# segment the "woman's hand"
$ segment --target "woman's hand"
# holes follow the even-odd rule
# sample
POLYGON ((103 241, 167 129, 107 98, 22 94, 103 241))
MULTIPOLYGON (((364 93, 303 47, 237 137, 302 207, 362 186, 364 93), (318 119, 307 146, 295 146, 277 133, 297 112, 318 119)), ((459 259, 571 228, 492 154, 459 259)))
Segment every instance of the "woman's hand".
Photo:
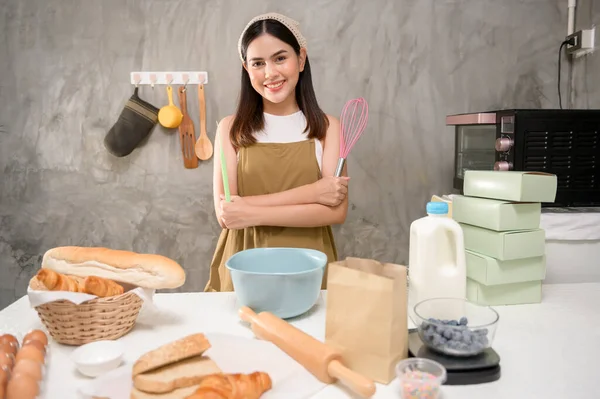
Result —
POLYGON ((257 214, 256 209, 257 208, 247 204, 242 197, 236 196, 231 196, 231 202, 228 202, 222 199, 220 204, 221 214, 221 219, 227 228, 233 230, 256 226, 257 214))
POLYGON ((340 204, 346 198, 348 191, 348 183, 349 177, 340 177, 328 176, 322 178, 315 183, 317 195, 316 202, 323 205, 334 207, 340 204))

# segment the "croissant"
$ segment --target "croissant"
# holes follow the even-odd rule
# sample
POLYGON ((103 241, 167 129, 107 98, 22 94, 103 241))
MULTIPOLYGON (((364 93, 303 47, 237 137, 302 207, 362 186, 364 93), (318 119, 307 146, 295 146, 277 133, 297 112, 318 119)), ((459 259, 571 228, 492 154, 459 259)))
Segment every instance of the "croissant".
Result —
POLYGON ((261 372, 254 372, 250 374, 212 374, 202 379, 196 391, 185 399, 259 399, 263 393, 272 388, 272 382, 270 377, 267 373, 261 372))
POLYGON ((54 291, 62 291, 81 292, 81 288, 76 280, 70 277, 46 268, 43 268, 38 271, 37 275, 37 279, 49 290, 54 291))
POLYGON ((83 284, 83 292, 101 297, 108 297, 123 294, 124 290, 123 286, 120 285, 111 280, 110 280, 95 276, 89 276, 84 279, 83 284))

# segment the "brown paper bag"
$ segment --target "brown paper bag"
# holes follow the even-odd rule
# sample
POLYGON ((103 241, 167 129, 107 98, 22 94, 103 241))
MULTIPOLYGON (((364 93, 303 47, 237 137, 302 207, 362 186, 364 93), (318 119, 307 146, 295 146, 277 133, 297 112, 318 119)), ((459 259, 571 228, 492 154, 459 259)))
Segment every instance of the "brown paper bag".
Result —
POLYGON ((395 366, 399 361, 408 357, 407 294, 407 267, 393 264, 385 264, 372 260, 348 257, 345 261, 329 263, 326 305, 326 323, 325 342, 342 353, 344 363, 353 370, 380 383, 387 384, 395 378, 395 366))

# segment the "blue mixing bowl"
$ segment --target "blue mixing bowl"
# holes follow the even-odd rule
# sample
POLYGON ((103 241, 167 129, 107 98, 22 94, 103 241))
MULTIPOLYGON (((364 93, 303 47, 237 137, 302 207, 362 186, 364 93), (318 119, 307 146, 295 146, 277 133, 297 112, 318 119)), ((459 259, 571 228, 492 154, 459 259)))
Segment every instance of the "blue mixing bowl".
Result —
POLYGON ((264 311, 268 311, 281 318, 291 318, 302 314, 311 309, 319 298, 327 257, 324 253, 316 250, 300 248, 255 248, 238 252, 229 258, 226 265, 230 273, 237 298, 242 306, 247 306, 257 313, 264 311))

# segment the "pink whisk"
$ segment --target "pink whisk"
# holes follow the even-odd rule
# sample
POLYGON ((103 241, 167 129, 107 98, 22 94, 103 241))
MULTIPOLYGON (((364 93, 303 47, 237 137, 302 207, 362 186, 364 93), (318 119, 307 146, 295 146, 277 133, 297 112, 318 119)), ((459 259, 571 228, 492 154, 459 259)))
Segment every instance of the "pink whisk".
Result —
POLYGON ((340 159, 339 159, 335 175, 336 177, 340 177, 347 158, 350 152, 362 134, 367 124, 368 118, 368 105, 365 99, 363 97, 351 100, 346 103, 343 109, 340 120, 340 126, 341 130, 340 135, 340 159))

